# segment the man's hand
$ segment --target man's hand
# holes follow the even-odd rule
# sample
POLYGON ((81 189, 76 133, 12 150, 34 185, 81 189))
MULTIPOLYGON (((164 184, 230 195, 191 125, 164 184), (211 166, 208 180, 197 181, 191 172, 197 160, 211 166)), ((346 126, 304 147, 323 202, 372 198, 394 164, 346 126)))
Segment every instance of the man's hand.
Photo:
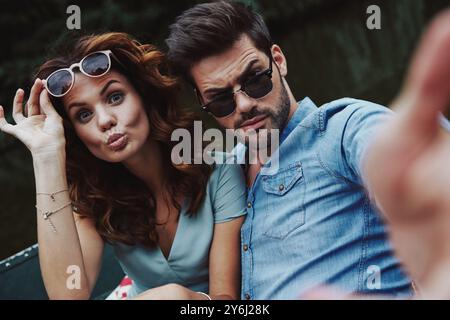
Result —
POLYGON ((450 134, 441 128, 440 116, 450 104, 450 9, 440 14, 431 24, 425 33, 412 61, 404 87, 391 107, 399 113, 381 128, 368 151, 364 167, 369 190, 389 222, 392 242, 396 253, 413 279, 417 282, 423 297, 450 299, 450 134))

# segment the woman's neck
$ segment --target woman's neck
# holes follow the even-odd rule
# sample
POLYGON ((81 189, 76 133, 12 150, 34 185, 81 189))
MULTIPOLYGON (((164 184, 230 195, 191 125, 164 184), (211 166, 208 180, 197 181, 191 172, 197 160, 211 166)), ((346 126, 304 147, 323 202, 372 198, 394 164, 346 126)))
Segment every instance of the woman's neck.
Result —
POLYGON ((123 162, 124 166, 134 175, 143 181, 152 192, 156 194, 160 193, 161 191, 164 179, 164 173, 162 161, 162 156, 160 148, 156 141, 149 138, 136 155, 123 162))

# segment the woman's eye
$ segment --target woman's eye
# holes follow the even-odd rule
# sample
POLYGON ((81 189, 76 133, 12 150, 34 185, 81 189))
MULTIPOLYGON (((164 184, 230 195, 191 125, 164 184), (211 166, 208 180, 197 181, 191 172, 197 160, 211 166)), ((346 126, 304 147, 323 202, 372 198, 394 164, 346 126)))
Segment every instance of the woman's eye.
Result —
POLYGON ((80 111, 77 115, 77 119, 82 122, 86 122, 86 120, 90 117, 91 113, 90 111, 84 110, 82 111, 80 111))
POLYGON ((123 99, 124 96, 123 93, 117 92, 112 94, 108 97, 108 103, 115 104, 116 104, 120 103, 123 99))

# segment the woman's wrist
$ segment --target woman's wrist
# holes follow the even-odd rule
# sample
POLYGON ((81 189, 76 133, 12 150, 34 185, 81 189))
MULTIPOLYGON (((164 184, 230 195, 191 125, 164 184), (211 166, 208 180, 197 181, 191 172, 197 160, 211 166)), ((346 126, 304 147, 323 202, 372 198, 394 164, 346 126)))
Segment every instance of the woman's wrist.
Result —
POLYGON ((49 148, 37 150, 31 152, 32 156, 34 162, 39 161, 48 162, 56 159, 61 160, 59 159, 63 159, 65 160, 66 153, 65 146, 50 148, 49 148))
POLYGON ((66 160, 66 154, 65 149, 61 148, 59 149, 49 150, 38 152, 32 153, 33 164, 35 171, 41 168, 48 170, 49 167, 62 166, 65 168, 66 160))
POLYGON ((66 167, 66 158, 65 151, 59 151, 45 153, 33 154, 33 162, 36 185, 36 191, 50 193, 58 191, 67 188, 66 167))

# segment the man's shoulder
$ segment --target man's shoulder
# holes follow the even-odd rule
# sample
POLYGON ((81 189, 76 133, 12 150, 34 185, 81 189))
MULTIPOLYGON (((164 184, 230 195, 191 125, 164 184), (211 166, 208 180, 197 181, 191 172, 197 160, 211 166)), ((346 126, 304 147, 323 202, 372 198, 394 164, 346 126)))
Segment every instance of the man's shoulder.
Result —
POLYGON ((349 121, 352 120, 355 124, 381 116, 385 116, 393 113, 390 109, 382 105, 369 101, 352 98, 343 98, 341 99, 335 100, 325 104, 318 108, 318 120, 319 128, 322 132, 328 129, 338 128, 342 131, 347 126, 349 121))
POLYGON ((344 98, 332 101, 321 106, 310 116, 315 119, 318 130, 314 135, 314 143, 312 146, 324 167, 335 176, 341 177, 351 181, 357 181, 356 173, 358 169, 349 169, 359 166, 361 151, 365 149, 377 125, 382 123, 393 111, 384 106, 368 101, 351 98, 344 98))
POLYGON ((315 128, 322 132, 326 131, 330 127, 339 127, 341 128, 346 125, 350 118, 359 118, 356 120, 362 120, 365 118, 370 118, 372 115, 389 114, 393 112, 385 106, 372 102, 364 100, 346 97, 329 102, 317 107, 311 108, 305 117, 301 120, 300 125, 302 127, 311 128, 315 128))
POLYGON ((328 120, 336 116, 342 120, 348 119, 356 112, 362 115, 369 115, 373 113, 390 113, 391 111, 386 107, 382 105, 372 102, 364 100, 352 98, 342 98, 325 104, 318 109, 323 114, 324 120, 328 120))

